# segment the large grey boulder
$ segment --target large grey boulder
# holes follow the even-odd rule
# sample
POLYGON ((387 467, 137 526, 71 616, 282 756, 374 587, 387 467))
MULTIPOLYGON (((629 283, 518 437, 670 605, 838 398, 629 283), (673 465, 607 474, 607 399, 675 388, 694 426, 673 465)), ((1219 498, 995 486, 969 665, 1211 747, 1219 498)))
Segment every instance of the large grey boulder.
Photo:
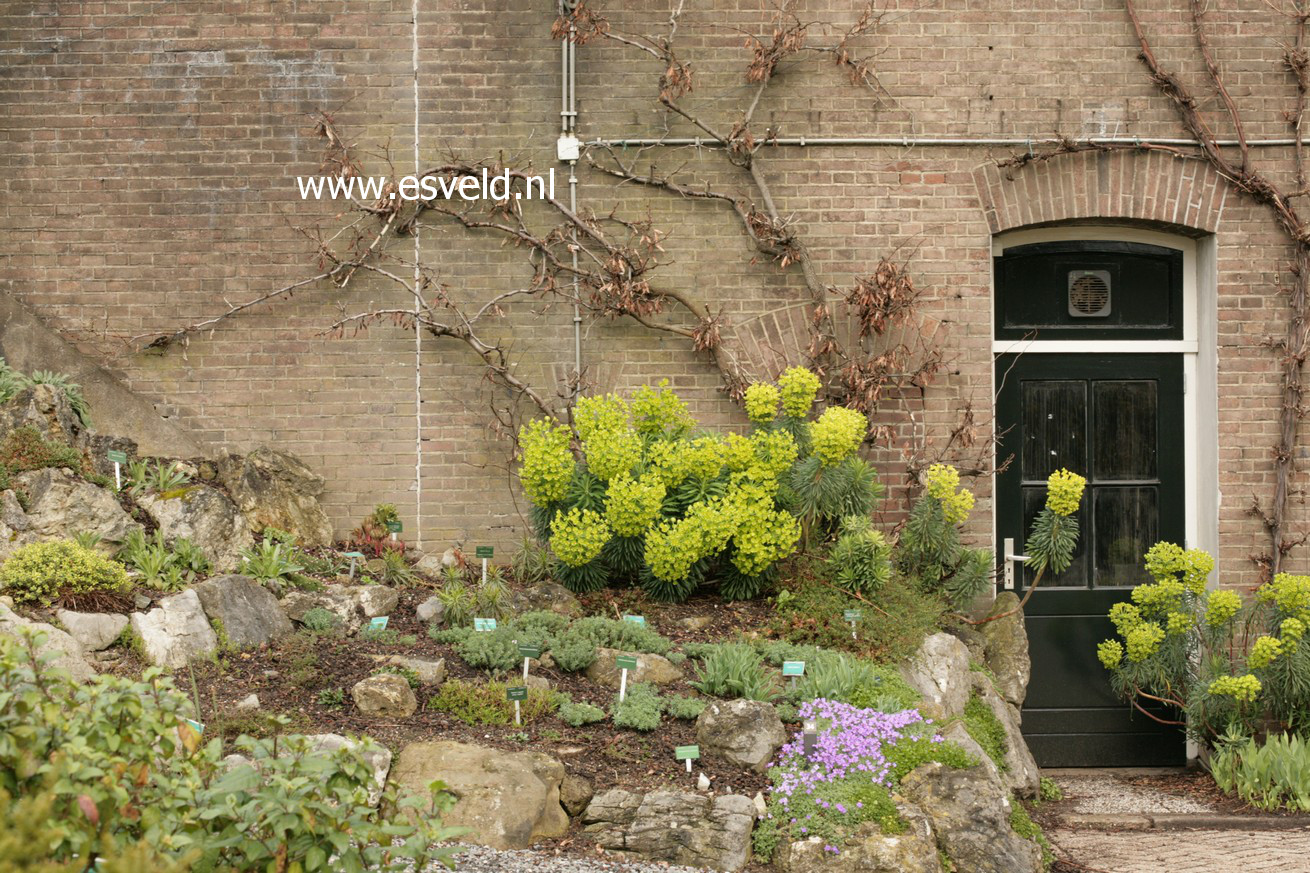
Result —
POLYGON ((270 526, 294 534, 302 545, 309 547, 330 546, 332 542, 332 526, 318 499, 324 491, 325 480, 293 455, 266 447, 262 447, 243 457, 228 455, 219 459, 217 465, 218 479, 227 489, 241 511, 258 531, 270 526))
POLYGON ((400 789, 426 796, 428 783, 440 778, 458 799, 453 809, 442 817, 445 825, 471 829, 461 840, 502 849, 526 848, 538 840, 564 836, 570 821, 561 804, 560 786, 566 774, 561 762, 538 752, 513 753, 456 742, 416 742, 402 749, 392 769, 391 779, 400 789))
POLYGON ((590 780, 576 774, 566 774, 560 786, 561 804, 570 817, 577 816, 583 813, 594 796, 594 788, 590 780))
POLYGON ((938 845, 960 869, 976 873, 1040 873, 1042 866, 1040 849, 1036 844, 1017 835, 1010 825, 1011 801, 1002 785, 981 768, 953 769, 934 761, 915 769, 901 781, 900 793, 920 808, 931 823, 938 845))
POLYGON ((549 611, 570 618, 580 617, 582 613, 581 605, 574 594, 558 583, 551 581, 544 581, 520 591, 514 590, 508 591, 503 606, 508 615, 514 616, 533 611, 549 611))
POLYGON ((683 676, 682 671, 667 659, 661 656, 647 653, 629 653, 599 646, 596 656, 596 660, 586 669, 585 674, 588 679, 598 684, 617 689, 621 683, 621 672, 615 663, 618 656, 631 656, 637 659, 637 670, 629 670, 627 680, 630 684, 634 682, 648 682, 660 685, 667 684, 681 680, 683 676))
POLYGON ((398 605, 399 601, 399 593, 396 589, 383 585, 361 585, 347 589, 355 601, 359 611, 364 618, 371 618, 391 615, 398 605))
POLYGON ((778 866, 785 873, 942 873, 940 856, 930 824, 921 812, 902 806, 901 811, 909 826, 903 833, 885 836, 876 822, 864 822, 847 838, 838 855, 826 850, 827 840, 817 836, 778 846, 778 866))
POLYGON ((358 629, 366 619, 392 614, 399 602, 399 593, 395 589, 381 585, 360 585, 356 586, 330 586, 320 591, 290 591, 280 602, 285 614, 294 621, 302 622, 306 612, 313 608, 323 608, 337 615, 348 630, 353 631, 358 629))
POLYGON ((27 532, 30 525, 14 491, 6 490, 0 493, 0 562, 6 559, 16 550, 36 539, 27 532))
POLYGON ((406 679, 394 674, 380 674, 367 677, 354 685, 351 690, 351 695, 357 709, 363 715, 381 718, 398 719, 407 718, 417 710, 417 701, 406 679))
POLYGON ((118 639, 128 624, 128 618, 124 615, 101 613, 81 613, 61 609, 56 612, 55 618, 79 644, 85 651, 94 652, 106 649, 118 639))
POLYGON ((739 699, 712 702, 703 710, 696 723, 696 739, 705 757, 718 757, 763 774, 776 752, 786 742, 786 732, 774 707, 766 702, 739 699))
POLYGON ((48 468, 18 474, 13 480, 29 494, 28 507, 24 515, 24 535, 29 542, 73 538, 83 532, 98 534, 100 538, 99 550, 108 553, 132 531, 142 528, 122 508, 117 499, 110 491, 76 478, 68 470, 48 468))
POLYGON ((208 619, 215 628, 221 627, 227 644, 237 649, 257 648, 294 632, 294 628, 274 596, 265 588, 249 577, 241 575, 226 575, 213 577, 193 586, 208 619))
POLYGON ((202 605, 195 591, 189 589, 178 594, 161 599, 156 608, 147 613, 133 613, 130 619, 131 629, 140 637, 146 658, 151 664, 172 668, 181 668, 191 661, 207 657, 218 648, 217 637, 206 618, 202 605))
POLYGON ((240 565, 242 551, 250 548, 254 541, 249 525, 233 501, 215 487, 194 483, 168 495, 148 494, 137 498, 137 504, 157 523, 166 539, 187 538, 204 552, 216 572, 227 573, 235 571, 240 565))
POLYGON ((426 599, 416 607, 416 616, 419 621, 425 623, 434 623, 439 625, 444 621, 445 606, 439 597, 434 595, 426 599))
POLYGON ((936 633, 926 638, 917 652, 900 669, 904 680, 918 692, 932 708, 927 714, 938 721, 961 716, 968 701, 972 684, 968 649, 958 638, 945 633, 936 633))
POLYGON ((700 794, 669 791, 656 791, 641 795, 621 789, 612 789, 594 798, 583 813, 583 825, 599 846, 623 856, 726 871, 740 871, 748 862, 755 809, 751 799, 742 795, 722 795, 711 798, 700 794))
POLYGON ((1004 764, 1000 774, 1003 785, 1011 792, 1022 797, 1036 797, 1040 787, 1040 772, 1021 732, 1018 709, 1004 700, 985 675, 975 672, 972 674, 973 692, 992 713, 1005 730, 1006 738, 1004 764))
POLYGON ((49 624, 32 621, 17 614, 6 605, 0 602, 0 634, 18 638, 20 628, 46 634, 45 639, 37 648, 38 655, 53 655, 51 666, 65 671, 77 682, 87 682, 94 678, 97 672, 84 660, 84 651, 76 639, 67 633, 49 624))
POLYGON ((372 655, 371 659, 377 663, 397 666, 414 672, 422 685, 438 685, 445 681, 447 670, 444 658, 421 658, 398 655, 372 655))
MULTIPOLYGON (((1023 612, 1019 612, 979 625, 984 641, 984 661, 996 678, 996 687, 1007 702, 1017 707, 1021 707, 1026 696, 1026 691, 1031 675, 1031 664, 1023 612)), ((1003 591, 997 597, 988 614, 999 615, 1018 609, 1019 599, 1015 592, 1003 591)))

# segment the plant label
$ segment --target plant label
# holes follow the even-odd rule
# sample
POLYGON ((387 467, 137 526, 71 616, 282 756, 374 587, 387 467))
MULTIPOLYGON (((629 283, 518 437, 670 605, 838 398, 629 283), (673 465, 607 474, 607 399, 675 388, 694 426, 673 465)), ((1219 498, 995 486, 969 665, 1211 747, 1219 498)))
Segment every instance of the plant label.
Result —
POLYGON ((494 618, 474 618, 474 632, 488 632, 497 630, 497 620, 494 618))
POLYGON ((353 580, 356 570, 356 564, 357 560, 363 560, 366 556, 361 552, 353 551, 344 553, 344 556, 350 558, 350 565, 348 573, 349 578, 353 580))
POLYGON ((862 610, 854 609, 848 609, 843 612, 845 622, 854 623, 859 621, 862 616, 862 610))
POLYGON ((510 687, 506 689, 506 699, 512 701, 522 701, 527 699, 528 689, 524 686, 510 687))
POLYGON ((804 675, 805 661, 784 661, 782 668, 782 673, 784 677, 798 677, 804 675))
POLYGON ((107 451, 107 459, 111 462, 117 464, 127 464, 127 456, 124 451, 112 450, 107 451))
POLYGON ((642 627, 646 626, 646 620, 644 616, 638 615, 623 615, 622 620, 642 627))
POLYGON ((198 734, 202 734, 205 728, 204 724, 192 719, 186 718, 183 720, 198 734))
POLYGON ((689 745, 675 747, 675 759, 684 761, 686 766, 686 771, 689 775, 692 771, 692 761, 700 758, 699 745, 689 745))
POLYGON ((115 491, 122 491, 121 476, 121 465, 127 463, 127 457, 125 452, 116 450, 111 450, 107 452, 107 459, 114 464, 115 482, 115 491))
POLYGON ((531 659, 540 658, 542 651, 541 647, 523 644, 518 645, 519 655, 526 659, 531 659))
POLYGON ((615 662, 617 667, 622 670, 637 670, 637 658, 634 656, 618 656, 615 662))
POLYGON ((494 547, 490 546, 478 546, 475 550, 475 556, 476 558, 485 560, 494 558, 494 547))
POLYGON ((370 622, 369 629, 375 631, 386 630, 389 620, 389 616, 379 616, 371 619, 370 622))
POLYGON ((397 539, 397 535, 403 530, 403 524, 399 521, 390 521, 386 523, 386 528, 390 533, 390 538, 393 542, 397 539))

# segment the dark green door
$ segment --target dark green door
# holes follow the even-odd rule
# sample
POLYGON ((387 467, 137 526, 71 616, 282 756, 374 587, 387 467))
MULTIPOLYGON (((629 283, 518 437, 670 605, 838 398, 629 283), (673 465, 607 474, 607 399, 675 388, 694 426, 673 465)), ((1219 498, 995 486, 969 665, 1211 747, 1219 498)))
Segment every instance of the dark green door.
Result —
MULTIPOLYGON (((1114 602, 1126 599, 1132 586, 1147 581, 1141 556, 1158 540, 1184 541, 1183 381, 1181 356, 1152 354, 1027 354, 996 357, 997 405, 998 459, 1013 455, 1009 468, 997 478, 997 543, 1012 537, 1020 550, 1033 518, 1045 503, 1045 478, 1061 466, 1087 477, 1088 485, 1078 514, 1081 536, 1072 566, 1057 577, 1045 576, 1025 611, 1033 673, 1023 711, 1022 728, 1039 766, 1146 766, 1184 763, 1184 737, 1177 727, 1165 727, 1115 697, 1094 652, 1097 643, 1113 634, 1106 612, 1114 602)), ((1016 572, 1016 586, 1021 597, 1031 580, 1031 572, 1016 572)))

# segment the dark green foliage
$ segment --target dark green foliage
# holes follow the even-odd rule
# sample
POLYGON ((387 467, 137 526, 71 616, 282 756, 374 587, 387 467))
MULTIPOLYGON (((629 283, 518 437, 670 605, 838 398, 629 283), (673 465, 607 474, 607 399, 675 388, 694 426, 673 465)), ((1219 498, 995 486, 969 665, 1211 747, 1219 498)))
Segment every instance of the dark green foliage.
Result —
POLYGON ((819 457, 807 457, 797 462, 792 469, 788 481, 791 510, 805 522, 807 531, 826 533, 835 527, 839 519, 849 516, 868 516, 884 493, 873 466, 858 457, 852 457, 834 466, 824 467, 819 457))
POLYGON ((345 698, 345 693, 344 689, 340 687, 325 689, 320 691, 317 697, 317 702, 322 706, 332 709, 339 709, 344 706, 345 698))
POLYGON ((902 574, 925 591, 938 594, 955 610, 963 610, 992 583, 993 556, 990 550, 967 548, 961 543, 959 527, 946 518, 941 501, 925 494, 916 501, 908 518, 896 552, 896 560, 902 574))
POLYGON ((967 731, 1002 772, 1008 771, 1009 766, 1005 759, 1008 742, 1008 738, 1004 727, 993 712, 978 694, 972 693, 963 712, 963 721, 967 731))
POLYGON ((570 509, 577 508, 594 511, 603 514, 604 510, 607 484, 592 474, 580 465, 575 471, 565 503, 570 509))
POLYGON ((381 675, 386 674, 399 676, 405 680, 412 690, 417 690, 422 686, 417 672, 409 668, 400 665, 388 664, 377 668, 373 670, 371 675, 381 675))
POLYGON ((139 529, 134 529, 126 537, 116 555, 117 560, 138 571, 142 580, 150 587, 161 590, 175 591, 210 573, 210 563, 201 550, 186 538, 178 538, 170 545, 165 539, 162 530, 156 530, 152 537, 148 537, 139 529))
POLYGON ((615 575, 634 578, 639 577, 644 566, 644 554, 645 542, 644 537, 619 537, 615 536, 607 542, 601 553, 600 562, 615 575))
POLYGON ((1037 844, 1041 850, 1043 869, 1049 870, 1054 862, 1056 857, 1053 848, 1039 825, 1034 822, 1023 804, 1016 799, 1011 798, 1011 804, 1010 825, 1015 834, 1037 844))
POLYGON ((771 566, 763 573, 751 576, 743 574, 730 562, 719 579, 718 588, 720 595, 726 600, 747 600, 755 598, 772 584, 776 576, 776 566, 771 566))
POLYGON ((704 575, 704 561, 693 566, 686 578, 678 580, 665 580, 654 576, 647 568, 643 569, 641 580, 642 587, 653 600, 669 603, 683 602, 695 592, 702 582, 704 575))
POLYGON ((897 783, 916 768, 931 761, 936 761, 952 768, 963 769, 975 766, 980 763, 957 744, 949 742, 933 743, 930 732, 921 736, 904 738, 885 750, 885 755, 892 768, 892 779, 897 783))
POLYGON ((365 627, 359 633, 359 638, 362 640, 388 646, 414 646, 417 642, 417 638, 412 635, 400 633, 394 629, 365 627))
POLYGON ((602 556, 582 566, 574 567, 556 560, 552 566, 552 576, 574 594, 583 594, 601 589, 609 582, 610 568, 602 556))
POLYGON ((659 726, 663 702, 654 686, 648 683, 633 683, 627 687, 625 700, 621 703, 616 700, 611 706, 610 713, 615 726, 642 731, 655 730, 659 726))
POLYGON ((775 699, 780 693, 773 675, 765 669, 761 656, 752 646, 741 644, 723 644, 716 647, 705 655, 703 665, 697 668, 698 681, 692 685, 703 693, 716 697, 727 699, 743 698, 752 700, 767 701, 775 699))
POLYGON ((1060 516, 1045 506, 1035 519, 1025 545, 1029 558, 1027 569, 1035 573, 1049 567, 1053 574, 1062 573, 1070 564, 1078 541, 1079 523, 1076 515, 1060 516))
MULTIPOLYGON (((532 537, 525 537, 520 548, 511 561, 510 568, 515 579, 521 584, 527 586, 536 585, 549 579, 552 560, 548 548, 532 537)), ((537 511, 534 506, 533 511, 537 511)))
POLYGON ((840 535, 830 550, 825 565, 828 579, 845 590, 870 596, 881 590, 892 577, 891 546, 881 532, 874 530, 870 519, 863 515, 850 515, 842 519, 840 535))
POLYGON ((334 613, 322 607, 313 607, 305 612, 301 619, 301 623, 309 630, 319 632, 333 630, 341 625, 341 619, 334 613))

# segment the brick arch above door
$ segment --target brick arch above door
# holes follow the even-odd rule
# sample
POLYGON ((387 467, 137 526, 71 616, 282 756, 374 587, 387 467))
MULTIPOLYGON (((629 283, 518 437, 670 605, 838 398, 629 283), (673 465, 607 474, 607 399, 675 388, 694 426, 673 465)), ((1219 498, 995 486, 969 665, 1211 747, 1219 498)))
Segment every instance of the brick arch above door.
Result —
POLYGON ((973 171, 982 209, 992 234, 1029 226, 1084 220, 1119 220, 1149 223, 1195 233, 1216 233, 1230 186, 1206 163, 1155 152, 1074 152, 1034 162, 1019 168, 999 168, 993 163, 981 165, 973 171))

